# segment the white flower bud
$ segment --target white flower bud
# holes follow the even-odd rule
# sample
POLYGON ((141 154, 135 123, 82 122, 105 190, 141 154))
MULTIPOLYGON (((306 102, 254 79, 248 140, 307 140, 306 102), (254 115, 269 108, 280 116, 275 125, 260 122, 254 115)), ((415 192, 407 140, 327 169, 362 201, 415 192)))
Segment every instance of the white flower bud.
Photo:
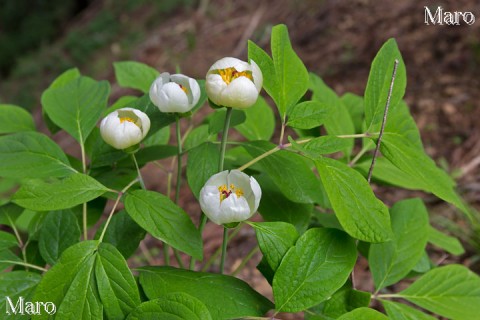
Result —
POLYGON ((131 108, 122 108, 111 113, 102 120, 100 126, 100 133, 105 142, 117 149, 126 149, 141 142, 142 140, 147 134, 150 128, 150 120, 146 114, 139 110, 131 108))
POLYGON ((161 112, 170 113, 170 112, 185 113, 189 111, 198 103, 200 96, 200 87, 197 81, 194 79, 181 74, 171 74, 164 72, 153 82, 150 88, 149 95, 152 102, 158 107, 161 112))
POLYGON ((257 211, 261 197, 261 189, 257 181, 243 172, 236 170, 229 171, 227 170, 214 175, 209 179, 201 190, 199 202, 202 210, 210 220, 219 225, 243 221, 248 219, 257 211))
POLYGON ((261 70, 253 60, 248 63, 232 57, 225 57, 214 63, 207 73, 206 78, 206 91, 210 100, 217 105, 222 106, 243 109, 251 107, 256 101, 263 84, 263 78, 261 70))

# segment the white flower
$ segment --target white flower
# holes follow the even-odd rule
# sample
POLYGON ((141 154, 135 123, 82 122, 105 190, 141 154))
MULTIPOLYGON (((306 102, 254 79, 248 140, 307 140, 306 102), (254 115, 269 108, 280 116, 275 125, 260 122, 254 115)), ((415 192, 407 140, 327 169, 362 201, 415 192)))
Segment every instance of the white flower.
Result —
POLYGON ((122 108, 111 113, 103 119, 100 125, 100 133, 105 142, 117 149, 126 149, 139 143, 147 134, 150 128, 150 120, 146 114, 139 110, 131 108, 122 108))
POLYGON ((261 189, 257 181, 253 178, 237 170, 230 171, 226 170, 212 176, 206 183, 200 192, 200 205, 202 210, 209 219, 215 223, 220 225, 235 222, 241 222, 251 217, 257 210, 260 202, 261 194, 261 189))
POLYGON ((158 107, 161 112, 172 112, 185 113, 189 111, 198 103, 200 96, 200 87, 197 81, 194 79, 181 74, 171 74, 164 72, 153 82, 150 88, 149 95, 152 102, 158 107))
POLYGON ((232 57, 226 57, 215 62, 209 70, 206 76, 206 92, 211 101, 217 105, 222 106, 243 109, 251 107, 256 101, 261 90, 263 82, 263 78, 261 70, 253 60, 248 63, 232 57))

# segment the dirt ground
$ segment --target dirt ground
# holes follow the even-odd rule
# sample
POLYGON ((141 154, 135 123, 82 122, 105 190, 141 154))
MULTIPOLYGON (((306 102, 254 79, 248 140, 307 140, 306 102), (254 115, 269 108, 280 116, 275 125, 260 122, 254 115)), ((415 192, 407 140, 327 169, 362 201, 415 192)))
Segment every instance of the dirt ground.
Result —
MULTIPOLYGON (((134 50, 130 59, 146 63, 162 71, 174 72, 178 64, 184 74, 203 79, 211 64, 219 58, 230 56, 246 59, 246 40, 251 39, 267 50, 269 46, 269 32, 272 25, 283 22, 288 26, 293 47, 309 69, 318 74, 339 94, 350 92, 363 95, 371 62, 377 51, 388 38, 395 37, 407 67, 408 81, 405 98, 418 125, 428 154, 445 166, 448 171, 456 176, 460 192, 470 204, 478 209, 480 205, 480 82, 480 20, 472 25, 448 26, 424 25, 424 6, 434 4, 426 0, 381 1, 365 0, 342 1, 336 0, 307 0, 299 1, 277 0, 237 1, 229 0, 202 0, 197 7, 179 10, 151 29, 146 40, 134 50)), ((255 245, 255 237, 252 228, 244 227, 230 243, 226 272, 232 272, 255 245)), ((239 275, 264 295, 271 296, 271 289, 255 268, 261 257, 258 252, 239 275)), ((471 11, 480 15, 480 2, 476 0, 435 1, 449 11, 471 11)), ((221 228, 208 223, 204 236, 207 259, 221 244, 221 228)), ((455 210, 427 196, 431 211, 452 219, 458 219, 455 210)), ((365 260, 360 260, 356 270, 359 288, 367 290, 373 286, 368 277, 365 260)), ((153 166, 143 170, 156 173, 147 175, 146 185, 165 192, 164 179, 153 166)), ((182 191, 182 204, 187 212, 199 213, 199 208, 186 186, 182 191)), ((385 188, 381 196, 389 203, 412 194, 385 188)), ((125 92, 114 84, 112 96, 117 97, 125 92)), ((103 76, 114 82, 113 69, 108 69, 103 76)), ((303 315, 279 317, 283 319, 300 319, 303 315)), ((146 239, 147 245, 156 246, 156 242, 146 239)), ((154 258, 154 263, 162 263, 161 258, 154 258)), ((136 17, 126 17, 125 23, 136 17)))

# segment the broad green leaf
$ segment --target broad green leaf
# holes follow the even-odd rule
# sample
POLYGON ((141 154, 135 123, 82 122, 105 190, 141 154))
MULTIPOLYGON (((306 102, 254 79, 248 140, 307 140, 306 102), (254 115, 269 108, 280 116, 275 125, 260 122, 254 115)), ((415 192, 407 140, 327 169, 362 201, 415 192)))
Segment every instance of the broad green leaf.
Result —
POLYGON ((96 254, 95 269, 95 277, 97 284, 99 296, 103 306, 106 316, 110 319, 123 319, 137 306, 141 303, 138 288, 135 280, 124 258, 118 250, 110 244, 106 243, 101 243, 96 254))
POLYGON ((178 292, 176 293, 170 293, 160 298, 145 302, 138 306, 127 318, 127 320, 144 320, 148 319, 167 320, 187 319, 192 320, 211 320, 212 318, 206 306, 198 299, 185 293, 178 292))
POLYGON ((110 84, 106 81, 102 81, 98 82, 88 77, 81 76, 60 87, 47 89, 42 96, 42 106, 54 123, 66 131, 80 143, 83 144, 101 116, 103 111, 106 107, 110 91, 110 84))
POLYGON ((399 61, 398 67, 390 101, 390 110, 394 110, 396 106, 402 99, 405 92, 406 84, 406 69, 400 52, 398 49, 395 39, 389 39, 380 49, 372 63, 368 80, 364 95, 365 111, 365 120, 368 132, 377 132, 380 128, 390 87, 395 59, 399 61))
MULTIPOLYGON (((313 93, 312 100, 321 102, 328 107, 329 105, 330 115, 323 123, 329 135, 346 135, 355 133, 355 126, 348 111, 342 101, 334 91, 326 85, 320 77, 310 72, 310 89, 313 93)), ((352 151, 354 143, 354 139, 348 139, 349 143, 347 147, 343 151, 348 157, 352 151)))
POLYGON ((71 166, 66 156, 60 147, 48 137, 40 133, 34 132, 23 132, 0 137, 0 176, 14 178, 23 178, 27 177, 31 178, 62 177, 71 174, 76 171, 71 166))
POLYGON ((424 273, 428 271, 432 268, 432 264, 428 255, 427 250, 426 252, 425 250, 420 259, 414 267, 413 266, 412 272, 420 273, 424 273))
POLYGON ((24 209, 20 207, 13 203, 8 203, 0 207, 0 225, 5 225, 12 226, 15 222, 22 214, 24 211, 24 209))
POLYGON ((299 236, 299 235, 294 226, 288 223, 282 222, 259 222, 261 223, 248 222, 255 230, 258 243, 264 257, 273 271, 276 271, 286 253, 295 243, 299 236))
POLYGON ((463 211, 466 215, 470 217, 470 213, 468 209, 454 190, 455 183, 447 174, 436 166, 432 159, 414 145, 404 136, 394 133, 385 133, 380 148, 383 155, 399 169, 417 182, 422 184, 421 190, 433 193, 438 197, 448 202, 453 204, 463 211))
MULTIPOLYGON (((286 113, 301 99, 308 89, 308 72, 303 63, 293 49, 291 45, 287 28, 284 24, 280 24, 272 27, 271 42, 271 47, 273 62, 275 70, 276 83, 278 84, 278 90, 275 95, 277 98, 277 106, 279 109, 280 115, 283 119, 286 113)), ((264 73, 266 78, 271 75, 264 73)))
POLYGON ((209 128, 208 124, 203 124, 193 129, 187 136, 184 143, 184 148, 185 150, 189 150, 194 148, 200 145, 205 142, 211 141, 215 141, 217 135, 211 135, 208 130, 209 128))
MULTIPOLYGON (((226 117, 226 110, 227 109, 223 108, 218 110, 214 113, 212 115, 209 119, 209 134, 215 134, 223 131, 224 126, 226 117)), ((242 110, 238 110, 234 109, 231 116, 230 127, 232 128, 240 124, 244 123, 246 119, 245 112, 242 110)))
POLYGON ((111 166, 124 159, 130 156, 125 152, 114 148, 105 142, 101 136, 99 128, 95 127, 87 139, 85 144, 85 148, 86 152, 90 159, 90 168, 97 168, 105 166, 111 166))
POLYGON ((170 128, 171 127, 167 126, 159 130, 148 138, 142 141, 142 144, 147 147, 149 146, 164 145, 168 144, 168 143, 170 139, 170 128))
POLYGON ((388 118, 385 127, 385 132, 392 133, 396 133, 402 136, 408 140, 413 146, 417 147, 419 151, 423 151, 423 146, 419 130, 413 118, 410 113, 409 109, 407 105, 404 101, 400 101, 397 105, 393 110, 389 110, 388 118))
MULTIPOLYGON (((96 241, 83 241, 65 250, 57 264, 44 274, 42 279, 38 285, 32 301, 47 301, 52 302, 56 305, 57 309, 56 317, 62 319, 90 319, 94 320, 98 319, 102 319, 103 309, 97 291, 97 287, 94 274, 95 260, 99 243, 96 241)), ((49 315, 44 313, 34 319, 49 319, 49 315)))
POLYGON ((391 320, 435 320, 436 318, 411 307, 401 303, 391 301, 381 300, 387 314, 391 320))
MULTIPOLYGON (((142 166, 150 162, 157 160, 168 158, 172 156, 177 154, 177 147, 170 145, 157 145, 145 147, 139 150, 135 155, 138 162, 139 166, 142 166)), ((133 162, 131 159, 127 158, 125 161, 133 162)))
POLYGON ((64 250, 78 242, 80 238, 81 232, 76 216, 72 212, 71 210, 64 210, 62 211, 53 211, 47 214, 43 221, 39 236, 39 247, 41 255, 46 262, 52 266, 56 263, 64 250))
POLYGON ((6 249, 5 249, 1 251, 0 252, 0 271, 2 271, 16 264, 16 262, 21 262, 19 263, 25 262, 21 259, 10 250, 6 249))
POLYGON ((18 106, 6 104, 0 104, 0 123, 2 124, 0 127, 0 134, 20 132, 23 131, 35 131, 35 125, 32 116, 29 112, 22 108, 18 106))
POLYGON ((321 159, 323 154, 329 154, 341 151, 348 147, 351 142, 347 139, 339 138, 335 136, 327 135, 322 137, 313 138, 304 143, 301 141, 295 141, 289 137, 293 149, 299 151, 305 156, 313 160, 321 159))
POLYGON ((270 97, 274 100, 277 107, 279 106, 279 99, 280 85, 277 78, 274 63, 271 57, 261 48, 253 42, 249 40, 248 43, 248 56, 249 60, 253 60, 257 64, 261 70, 264 76, 263 83, 263 87, 270 97))
POLYGON ((14 247, 18 245, 18 242, 14 235, 10 233, 3 231, 0 230, 0 251, 14 247))
POLYGON ((409 287, 396 295, 432 312, 454 320, 475 319, 480 313, 480 277, 462 265, 448 265, 431 270, 422 276, 409 287))
POLYGON ((103 111, 102 117, 106 117, 109 114, 118 109, 126 107, 130 104, 135 102, 139 98, 135 96, 126 95, 128 96, 123 96, 116 100, 114 104, 112 104, 112 105, 103 111))
POLYGON ((17 204, 28 209, 41 211, 58 210, 70 208, 88 201, 95 199, 110 190, 91 177, 80 173, 76 173, 64 179, 49 183, 38 180, 30 180, 21 186, 21 187, 14 195, 12 200, 17 204))
POLYGON ((273 290, 275 301, 275 307, 276 311, 293 312, 301 311, 318 304, 328 298, 345 283, 355 264, 357 254, 354 240, 342 231, 322 228, 311 228, 297 240, 296 245, 287 252, 276 272, 273 281, 273 290))
POLYGON ((300 103, 293 107, 289 113, 288 118, 287 125, 294 128, 303 129, 309 129, 321 126, 325 121, 325 120, 329 118, 332 111, 331 106, 324 103, 320 101, 306 101, 300 103))
POLYGON ((451 254, 458 256, 463 254, 465 251, 460 241, 456 238, 445 234, 430 226, 428 232, 428 241, 438 247, 443 249, 451 254))
POLYGON ((208 273, 196 272, 168 267, 144 267, 140 269, 140 283, 146 295, 150 300, 164 297, 167 294, 180 292, 185 293, 194 297, 201 301, 208 309, 213 319, 230 319, 255 316, 262 316, 273 307, 272 303, 254 290, 245 282, 237 278, 225 275, 208 273))
POLYGON ((350 282, 347 282, 343 287, 333 294, 331 298, 323 302, 319 305, 309 310, 318 315, 311 317, 306 317, 306 319, 325 319, 326 317, 335 319, 348 312, 357 308, 366 307, 370 304, 371 297, 371 293, 354 290, 350 282))
POLYGON ((351 93, 347 93, 340 97, 341 101, 346 108, 350 115, 355 128, 355 133, 363 133, 364 113, 364 101, 363 97, 351 93))
POLYGON ((258 211, 262 216, 265 221, 279 221, 286 222, 295 226, 296 230, 301 234, 307 229, 313 209, 313 204, 309 203, 300 203, 294 202, 285 197, 277 186, 264 173, 256 177, 262 189, 262 197, 258 211))
POLYGON ((127 212, 134 221, 154 237, 161 240, 175 248, 184 252, 192 256, 198 260, 202 260, 203 255, 201 235, 194 225, 189 216, 179 207, 175 204, 167 197, 157 192, 141 190, 137 190, 127 194, 125 201, 125 207, 127 212))
POLYGON ((13 311, 6 297, 10 299, 14 309, 19 312, 19 308, 15 308, 20 297, 21 297, 26 301, 31 301, 32 294, 35 288, 42 278, 39 274, 23 271, 12 271, 7 273, 0 273, 0 312, 4 315, 5 319, 28 319, 28 316, 22 316, 19 314, 16 315, 12 313, 8 314, 6 310, 13 311))
POLYGON ((236 126, 235 129, 239 132, 246 138, 250 140, 270 140, 273 135, 275 127, 275 121, 274 114, 272 110, 265 100, 265 99, 259 96, 256 103, 250 108, 244 110, 246 118, 245 122, 236 126))
MULTIPOLYGON (((322 188, 320 183, 310 167, 311 162, 300 155, 289 152, 285 150, 281 150, 262 159, 258 163, 264 171, 271 179, 288 199, 295 202, 304 203, 320 203, 323 201, 321 192, 322 188)), ((245 143, 243 146, 252 157, 257 157, 277 147, 266 141, 254 141, 245 143)))
POLYGON ((428 213, 421 199, 416 198, 401 201, 396 203, 391 209, 391 222, 393 233, 393 240, 377 244, 371 244, 368 259, 370 267, 377 290, 395 283, 402 279, 411 271, 421 258, 424 252, 428 237, 429 222, 428 221, 428 213))
POLYGON ((159 74, 157 70, 145 64, 139 62, 131 61, 124 61, 120 62, 113 62, 115 72, 115 76, 119 85, 123 87, 137 89, 145 93, 149 92, 150 87, 159 74))
POLYGON ((363 308, 358 308, 337 318, 337 320, 388 320, 388 317, 381 313, 373 309, 362 307, 363 308))
MULTIPOLYGON (((146 233, 144 229, 139 226, 126 212, 124 209, 113 216, 104 235, 103 242, 111 244, 123 255, 125 259, 129 258, 137 249, 140 243, 144 238, 146 233)), ((95 239, 99 238, 106 224, 103 224, 96 232, 95 239)))
POLYGON ((375 196, 368 183, 362 175, 345 164, 335 160, 327 158, 316 161, 316 166, 326 190, 331 204, 340 223, 345 231, 353 237, 366 242, 382 242, 390 240, 392 235, 390 224, 390 219, 387 207, 379 200, 375 196))
POLYGON ((186 173, 189 186, 196 198, 198 199, 200 191, 208 179, 213 175, 218 172, 220 150, 218 146, 208 142, 200 145, 192 149, 188 152, 188 156, 186 173))

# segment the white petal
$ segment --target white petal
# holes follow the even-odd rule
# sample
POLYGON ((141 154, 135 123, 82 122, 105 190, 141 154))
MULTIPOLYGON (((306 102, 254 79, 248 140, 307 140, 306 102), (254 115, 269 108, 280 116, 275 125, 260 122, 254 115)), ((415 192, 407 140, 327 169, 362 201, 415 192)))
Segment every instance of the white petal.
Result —
POLYGON ((200 190, 199 202, 202 210, 208 218, 212 221, 217 224, 221 224, 220 219, 221 215, 220 204, 220 192, 218 191, 218 187, 209 186, 205 186, 200 190))
POLYGON ((261 188, 257 181, 254 177, 250 177, 250 184, 254 198, 254 206, 255 207, 251 208, 253 212, 256 212, 258 209, 260 201, 262 194, 261 188))
POLYGON ((190 111, 190 106, 187 95, 180 87, 177 83, 171 82, 164 85, 161 92, 158 94, 159 100, 159 104, 156 106, 163 112, 180 112, 182 113, 190 111))
POLYGON ((234 68, 239 72, 250 70, 250 65, 247 63, 239 59, 231 57, 226 57, 217 61, 213 64, 209 70, 209 72, 214 70, 225 69, 233 67, 234 68))
POLYGON ((258 97, 258 93, 257 89, 252 81, 246 77, 242 76, 233 80, 221 94, 220 101, 223 103, 220 105, 236 108, 243 109, 251 107, 256 101, 258 97))
POLYGON ((221 214, 217 220, 222 224, 236 222, 244 221, 251 217, 252 213, 250 212, 250 208, 247 201, 244 197, 238 197, 233 194, 221 202, 220 206, 221 214))
POLYGON ((140 127, 142 134, 142 139, 146 136, 150 128, 151 123, 149 117, 143 112, 137 109, 131 109, 140 120, 141 125, 140 127))
POLYGON ((214 187, 216 187, 218 191, 218 187, 220 186, 229 184, 228 183, 227 177, 228 175, 228 170, 225 170, 221 172, 213 175, 213 176, 209 178, 205 184, 205 186, 214 187))
POLYGON ((206 92, 209 98, 216 104, 222 106, 222 101, 221 99, 222 93, 227 87, 227 85, 223 80, 220 75, 216 74, 209 74, 211 75, 207 75, 206 80, 205 86, 206 92))
POLYGON ((262 88, 263 82, 263 75, 260 69, 256 63, 255 64, 254 60, 250 60, 252 73, 253 79, 253 81, 256 87, 258 92, 260 92, 262 88))
POLYGON ((170 82, 170 77, 169 73, 165 72, 161 74, 153 81, 149 91, 149 96, 154 105, 158 106, 160 102, 159 100, 159 96, 161 92, 163 87, 166 83, 170 82))

